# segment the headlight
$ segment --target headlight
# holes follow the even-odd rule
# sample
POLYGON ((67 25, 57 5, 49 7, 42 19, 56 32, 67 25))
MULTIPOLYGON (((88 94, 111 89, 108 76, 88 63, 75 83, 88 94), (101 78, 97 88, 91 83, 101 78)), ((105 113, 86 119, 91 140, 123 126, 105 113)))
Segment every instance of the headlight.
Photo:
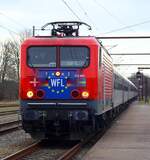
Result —
POLYGON ((82 93, 82 97, 86 99, 87 98, 89 97, 89 92, 87 91, 83 91, 82 93))
POLYGON ((55 74, 58 78, 61 74, 58 70, 55 74))
POLYGON ((27 97, 30 98, 32 98, 34 94, 32 91, 28 91, 27 93, 27 97))

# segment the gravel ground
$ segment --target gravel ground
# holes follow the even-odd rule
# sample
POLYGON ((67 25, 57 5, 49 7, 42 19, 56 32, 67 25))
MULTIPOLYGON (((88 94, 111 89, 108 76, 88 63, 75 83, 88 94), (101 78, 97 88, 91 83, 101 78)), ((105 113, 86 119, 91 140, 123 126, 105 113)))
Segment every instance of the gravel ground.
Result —
POLYGON ((20 119, 20 116, 17 114, 12 114, 10 115, 6 115, 0 116, 0 124, 3 123, 14 121, 20 119))
POLYGON ((30 135, 26 133, 21 129, 1 136, 0 137, 0 159, 13 153, 33 143, 34 142, 35 142, 30 136, 30 135))

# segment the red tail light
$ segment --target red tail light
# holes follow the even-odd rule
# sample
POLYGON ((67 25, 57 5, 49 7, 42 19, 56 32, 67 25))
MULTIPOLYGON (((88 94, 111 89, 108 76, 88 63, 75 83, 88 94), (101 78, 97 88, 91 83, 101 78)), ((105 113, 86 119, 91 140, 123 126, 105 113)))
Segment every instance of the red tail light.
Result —
POLYGON ((38 90, 36 94, 38 98, 43 98, 43 97, 45 94, 43 90, 38 90))
POLYGON ((78 98, 80 94, 81 93, 77 90, 73 90, 71 93, 72 97, 74 98, 78 98))

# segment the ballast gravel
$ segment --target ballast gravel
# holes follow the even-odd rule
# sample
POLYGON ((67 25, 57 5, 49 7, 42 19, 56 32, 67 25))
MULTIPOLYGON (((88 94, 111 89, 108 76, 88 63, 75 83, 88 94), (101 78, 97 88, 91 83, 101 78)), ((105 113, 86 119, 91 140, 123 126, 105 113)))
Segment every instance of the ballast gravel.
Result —
POLYGON ((24 148, 25 147, 26 147, 35 142, 36 141, 32 139, 30 135, 26 133, 20 128, 19 130, 0 136, 0 159, 5 157, 13 153, 14 153, 19 150, 24 148))
POLYGON ((28 156, 22 159, 25 160, 57 160, 62 154, 63 156, 63 153, 67 150, 63 149, 49 148, 41 148, 40 150, 35 152, 28 156))

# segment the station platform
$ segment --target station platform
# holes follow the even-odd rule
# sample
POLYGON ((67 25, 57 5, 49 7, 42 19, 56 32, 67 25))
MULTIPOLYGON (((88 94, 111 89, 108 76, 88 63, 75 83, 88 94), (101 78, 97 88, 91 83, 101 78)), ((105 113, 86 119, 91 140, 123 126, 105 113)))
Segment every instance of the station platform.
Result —
POLYGON ((111 127, 99 141, 91 148, 83 158, 83 160, 150 160, 150 105, 140 104, 137 102, 135 102, 131 104, 129 108, 122 113, 119 118, 115 121, 111 127))

